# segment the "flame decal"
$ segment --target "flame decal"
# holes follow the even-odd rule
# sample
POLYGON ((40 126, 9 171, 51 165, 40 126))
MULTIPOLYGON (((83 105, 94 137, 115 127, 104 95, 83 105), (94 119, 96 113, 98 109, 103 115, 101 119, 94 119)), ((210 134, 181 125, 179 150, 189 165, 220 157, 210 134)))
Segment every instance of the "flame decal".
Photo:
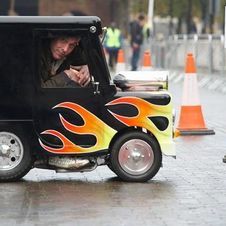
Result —
MULTIPOLYGON (((51 135, 56 137, 61 140, 63 146, 59 147, 50 147, 46 145, 39 139, 40 146, 47 151, 58 154, 90 153, 108 148, 110 142, 117 131, 113 129, 93 114, 81 106, 77 104, 70 102, 64 102, 57 105, 52 108, 64 108, 69 109, 80 115, 84 121, 84 125, 78 126, 73 124, 69 122, 60 114, 59 115, 61 122, 65 129, 75 134, 86 135, 88 134, 96 137, 96 142, 94 146, 85 148, 75 144, 62 134, 60 132, 53 130, 47 130, 41 133, 42 134, 51 135)), ((170 148, 171 143, 172 131, 172 125, 171 121, 172 113, 171 114, 172 109, 171 102, 167 105, 160 105, 152 104, 142 99, 135 97, 121 97, 106 104, 106 106, 121 104, 125 104, 132 105, 137 108, 138 112, 137 116, 129 117, 120 115, 112 112, 108 109, 108 110, 116 119, 120 121, 127 126, 135 126, 145 128, 153 133, 159 142, 163 152, 166 154, 174 154, 174 150, 170 148), (160 131, 155 125, 149 118, 153 116, 163 116, 168 118, 170 122, 168 126, 165 131, 160 131)))
POLYGON ((85 124, 81 126, 74 125, 69 122, 60 114, 59 115, 61 122, 66 129, 71 132, 77 134, 88 134, 92 135, 96 137, 96 143, 93 147, 84 148, 75 144, 65 137, 64 135, 57 131, 53 130, 47 130, 41 133, 43 134, 47 134, 55 136, 61 140, 63 146, 59 148, 53 148, 43 144, 39 138, 40 145, 46 150, 53 153, 68 153, 66 154, 79 153, 94 152, 100 150, 107 149, 110 142, 116 131, 110 127, 90 112, 81 106, 71 102, 64 102, 57 105, 52 108, 66 108, 71 110, 75 112, 81 116, 85 124))
POLYGON ((164 105, 165 106, 152 104, 142 99, 135 97, 121 97, 110 102, 106 105, 128 104, 136 107, 139 113, 135 116, 131 117, 122 116, 114 113, 109 110, 108 110, 116 119, 120 121, 127 126, 136 126, 147 129, 149 131, 155 136, 159 143, 161 149, 164 154, 169 155, 175 156, 175 151, 174 144, 172 140, 172 105, 171 103, 164 105), (169 123, 168 127, 163 131, 160 131, 155 125, 149 118, 149 117, 153 117, 151 116, 163 116, 169 119, 169 123))
POLYGON ((69 140, 63 135, 59 132, 54 130, 47 130, 41 133, 42 134, 46 134, 55 136, 60 139, 63 144, 63 147, 59 148, 53 148, 43 144, 41 140, 39 138, 39 142, 42 147, 46 150, 53 153, 72 153, 74 152, 70 152, 74 149, 79 149, 80 147, 76 145, 69 140))
POLYGON ((110 102, 106 105, 128 104, 132 105, 136 107, 138 111, 137 115, 132 117, 122 116, 114 113, 109 110, 108 110, 116 119, 120 121, 124 124, 128 126, 136 126, 140 127, 145 128, 154 133, 158 133, 160 132, 156 126, 154 124, 148 117, 155 116, 165 116, 169 114, 170 113, 170 109, 169 105, 164 106, 152 104, 142 99, 135 97, 121 97, 110 102))

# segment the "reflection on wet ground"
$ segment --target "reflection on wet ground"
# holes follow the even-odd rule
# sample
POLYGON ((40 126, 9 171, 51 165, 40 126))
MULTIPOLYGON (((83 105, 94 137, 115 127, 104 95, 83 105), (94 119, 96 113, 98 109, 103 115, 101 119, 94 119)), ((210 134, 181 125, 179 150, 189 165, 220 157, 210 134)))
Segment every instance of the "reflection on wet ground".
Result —
POLYGON ((143 208, 145 211, 157 202, 171 196, 173 191, 173 184, 168 181, 161 181, 155 180, 144 184, 138 183, 126 183, 118 180, 106 167, 102 167, 102 170, 107 171, 109 175, 104 179, 99 178, 98 180, 87 177, 82 174, 77 176, 72 177, 68 174, 62 177, 58 175, 53 177, 49 171, 43 170, 34 170, 22 181, 18 183, 10 183, 2 184, 0 193, 5 195, 1 197, 1 209, 4 214, 1 219, 8 218, 12 222, 23 225, 29 224, 32 222, 42 223, 51 221, 51 225, 60 225, 64 223, 68 223, 72 220, 87 221, 91 219, 95 220, 99 218, 105 221, 115 217, 120 219, 123 213, 123 218, 131 218, 131 213, 137 209, 143 208), (35 177, 36 172, 39 176, 35 177), (39 178, 36 180, 33 178, 39 178))

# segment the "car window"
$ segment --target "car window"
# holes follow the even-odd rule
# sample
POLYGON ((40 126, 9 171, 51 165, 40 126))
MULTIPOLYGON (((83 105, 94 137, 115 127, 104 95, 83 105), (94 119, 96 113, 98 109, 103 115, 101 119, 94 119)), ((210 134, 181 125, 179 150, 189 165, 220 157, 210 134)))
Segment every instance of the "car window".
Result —
POLYGON ((79 34, 70 34, 61 32, 57 34, 51 35, 40 35, 36 39, 38 43, 37 45, 38 51, 38 56, 36 60, 38 67, 38 71, 40 82, 42 88, 83 88, 89 86, 91 80, 91 76, 87 62, 87 58, 85 54, 84 47, 82 43, 83 36, 79 34))

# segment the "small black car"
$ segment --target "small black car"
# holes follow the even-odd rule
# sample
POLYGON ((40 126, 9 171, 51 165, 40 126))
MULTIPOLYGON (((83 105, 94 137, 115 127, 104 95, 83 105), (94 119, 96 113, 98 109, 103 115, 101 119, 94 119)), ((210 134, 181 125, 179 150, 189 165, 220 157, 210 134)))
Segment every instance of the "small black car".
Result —
POLYGON ((100 18, 94 16, 86 17, 5 17, 1 16, 0 21, 0 46, 1 51, 0 72, 0 181, 14 181, 20 179, 34 167, 56 170, 58 172, 83 172, 92 170, 101 165, 106 165, 123 180, 141 182, 151 179, 158 171, 162 163, 162 153, 169 156, 175 156, 173 137, 173 113, 171 95, 164 88, 152 91, 131 91, 119 89, 111 80, 101 41, 102 30, 100 18), (42 43, 49 39, 68 35, 81 37, 80 46, 84 58, 88 66, 91 77, 90 84, 84 87, 73 85, 62 87, 43 87, 41 75, 41 49, 42 43))

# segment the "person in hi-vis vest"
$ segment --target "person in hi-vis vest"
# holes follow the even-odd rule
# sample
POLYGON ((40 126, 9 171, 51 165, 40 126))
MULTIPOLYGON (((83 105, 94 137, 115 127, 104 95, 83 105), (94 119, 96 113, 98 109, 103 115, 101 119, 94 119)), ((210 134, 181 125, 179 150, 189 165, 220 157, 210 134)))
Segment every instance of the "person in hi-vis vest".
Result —
POLYGON ((104 45, 106 50, 109 55, 109 57, 108 64, 111 70, 113 70, 115 69, 115 65, 117 61, 118 52, 119 50, 122 46, 122 35, 120 30, 116 27, 116 23, 114 22, 112 22, 110 27, 107 29, 107 33, 104 45))

